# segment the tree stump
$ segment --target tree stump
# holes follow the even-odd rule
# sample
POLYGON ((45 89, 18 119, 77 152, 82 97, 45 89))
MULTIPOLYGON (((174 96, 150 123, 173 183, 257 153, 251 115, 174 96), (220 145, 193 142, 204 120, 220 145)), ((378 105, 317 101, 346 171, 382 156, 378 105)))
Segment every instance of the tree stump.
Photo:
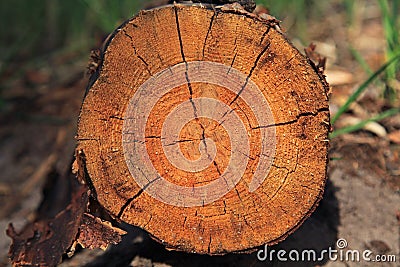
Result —
POLYGON ((86 183, 90 186, 92 194, 113 217, 144 229, 170 249, 207 254, 221 254, 238 251, 245 251, 264 244, 273 244, 282 240, 299 227, 315 208, 323 193, 326 178, 329 120, 327 85, 323 76, 311 62, 289 43, 280 31, 276 19, 259 17, 233 5, 212 8, 202 5, 175 4, 141 12, 118 28, 106 41, 100 65, 89 85, 80 114, 77 152, 85 158, 86 183))

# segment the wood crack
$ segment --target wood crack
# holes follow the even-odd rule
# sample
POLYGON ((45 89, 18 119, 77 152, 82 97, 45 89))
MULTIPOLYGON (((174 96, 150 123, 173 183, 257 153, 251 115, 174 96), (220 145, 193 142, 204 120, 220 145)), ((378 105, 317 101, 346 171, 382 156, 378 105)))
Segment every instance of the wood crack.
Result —
POLYGON ((126 29, 122 29, 123 32, 125 36, 129 38, 131 41, 131 45, 134 50, 134 52, 138 59, 144 64, 147 71, 150 75, 151 77, 152 75, 152 73, 149 67, 149 65, 144 59, 141 55, 138 54, 136 46, 135 47, 133 37, 126 32, 126 29))
POLYGON ((234 51, 235 53, 232 60, 229 68, 227 72, 227 74, 229 74, 231 70, 232 69, 238 53, 239 52, 235 51, 236 50, 236 46, 235 46, 234 51))
MULTIPOLYGON (((234 44, 234 48, 233 50, 234 56, 232 60, 229 68, 227 72, 228 75, 233 67, 235 61, 238 54, 237 48, 238 48, 237 44, 238 36, 236 35, 235 37, 234 44)), ((238 26, 236 24, 235 33, 237 32, 237 30, 238 26)), ((242 33, 241 31, 240 37, 242 37, 242 33)))
MULTIPOLYGON (((261 58, 264 54, 269 48, 270 47, 270 43, 267 43, 266 45, 259 54, 256 59, 248 75, 247 76, 244 84, 233 100, 231 102, 229 105, 231 105, 238 99, 240 95, 243 91, 247 85, 251 77, 261 58)), ((270 31, 270 27, 268 27, 266 32, 263 35, 261 42, 262 43, 266 36, 269 32, 270 31)))
POLYGON ((220 177, 222 173, 221 172, 218 165, 214 159, 213 164, 215 167, 219 175, 220 177))
POLYGON ((268 200, 272 200, 278 193, 281 189, 286 183, 287 179, 289 175, 296 172, 298 163, 299 150, 297 148, 296 157, 295 165, 294 169, 290 170, 286 167, 280 167, 273 164, 272 166, 279 168, 282 168, 287 170, 288 171, 285 176, 283 180, 280 184, 278 188, 277 188, 275 192, 268 200))
POLYGON ((207 155, 210 160, 213 160, 208 152, 207 145, 205 141, 205 129, 204 127, 199 121, 198 111, 196 106, 193 100, 193 91, 190 79, 188 73, 188 63, 186 60, 183 47, 183 43, 181 33, 179 21, 178 12, 177 6, 174 6, 175 17, 177 30, 180 46, 180 48, 182 59, 185 64, 186 69, 185 72, 185 77, 189 91, 190 95, 189 100, 193 108, 194 116, 194 117, 201 128, 202 130, 202 141, 204 145, 207 155))
POLYGON ((180 140, 177 140, 171 143, 167 144, 164 145, 166 146, 172 146, 180 143, 191 142, 198 140, 202 140, 200 139, 184 139, 180 140))
POLYGON ((202 59, 204 59, 205 53, 206 41, 207 43, 208 38, 212 28, 213 23, 215 19, 218 15, 217 11, 214 11, 214 13, 212 17, 211 18, 207 33, 203 44, 202 55, 202 59))
MULTIPOLYGON (((240 96, 243 91, 246 87, 249 81, 261 58, 269 48, 270 47, 270 43, 267 43, 260 53, 258 55, 256 58, 256 59, 247 76, 243 85, 232 101, 229 104, 230 107, 240 96)), ((265 38, 268 34, 270 30, 270 27, 268 27, 266 31, 264 33, 261 39, 261 44, 265 38)), ((233 110, 231 110, 226 112, 222 115, 221 119, 223 122, 223 118, 233 112, 233 110)), ((233 66, 233 61, 232 64, 233 66)))
POLYGON ((329 108, 327 107, 326 107, 318 109, 316 112, 307 112, 301 113, 296 116, 296 119, 289 121, 278 123, 267 125, 263 125, 255 127, 252 127, 252 130, 258 129, 262 129, 275 127, 289 125, 298 122, 300 118, 305 117, 312 116, 314 117, 318 115, 319 113, 324 112, 329 112, 329 108))
POLYGON ((121 218, 126 209, 130 206, 130 204, 142 194, 151 184, 160 179, 161 179, 161 177, 157 177, 151 181, 138 191, 133 197, 129 198, 121 208, 118 214, 117 213, 117 218, 121 218))
POLYGON ((209 255, 211 252, 211 247, 212 237, 211 234, 209 238, 208 248, 207 249, 209 255))
MULTIPOLYGON (((232 105, 240 96, 240 95, 243 91, 247 85, 249 81, 261 58, 269 48, 270 47, 270 43, 268 43, 259 54, 256 59, 254 63, 254 64, 250 70, 249 74, 247 76, 244 84, 233 100, 231 102, 229 105, 232 105)), ((269 27, 267 31, 269 31, 270 28, 269 27)))

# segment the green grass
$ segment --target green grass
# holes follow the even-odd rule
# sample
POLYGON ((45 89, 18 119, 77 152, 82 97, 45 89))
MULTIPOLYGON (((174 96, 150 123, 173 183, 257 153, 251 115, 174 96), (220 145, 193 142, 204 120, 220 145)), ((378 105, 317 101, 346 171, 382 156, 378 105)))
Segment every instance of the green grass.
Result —
POLYGON ((381 113, 368 119, 362 121, 356 124, 341 128, 332 132, 330 136, 331 139, 343 134, 349 133, 360 130, 369 123, 372 122, 376 122, 400 113, 400 108, 392 108, 381 113))
MULTIPOLYGON (((350 105, 354 103, 365 90, 383 73, 391 66, 399 62, 400 58, 400 54, 399 54, 392 57, 389 61, 384 64, 376 71, 371 74, 366 81, 363 82, 348 98, 343 106, 341 106, 334 116, 331 119, 331 124, 334 125, 341 116, 349 109, 350 105)), ((400 108, 392 108, 377 115, 373 117, 360 122, 360 123, 335 130, 330 134, 330 138, 336 137, 342 134, 353 132, 361 129, 368 123, 374 121, 378 121, 393 115, 400 113, 400 108)), ((367 70, 369 71, 369 67, 367 70)))
POLYGON ((87 51, 96 46, 99 39, 102 40, 106 34, 110 32, 127 18, 133 16, 145 1, 123 0, 30 0, 26 1, 20 0, 2 0, 0 3, 0 22, 2 26, 0 29, 0 52, 0 73, 8 63, 22 61, 27 57, 31 58, 46 55, 50 52, 58 51, 67 47, 72 48, 77 51, 87 51))
POLYGON ((395 56, 390 60, 379 68, 378 70, 371 74, 371 75, 366 81, 361 84, 353 94, 349 96, 344 105, 340 107, 336 114, 332 117, 331 122, 333 124, 337 121, 340 116, 347 111, 351 104, 355 102, 358 98, 368 87, 374 80, 378 78, 380 74, 387 70, 387 68, 391 66, 393 64, 399 61, 400 57, 400 54, 395 56))
MULTIPOLYGON (((369 78, 359 86, 355 92, 349 97, 343 106, 339 108, 338 112, 332 117, 331 122, 333 126, 342 115, 347 111, 351 104, 355 102, 364 91, 375 81, 379 79, 380 83, 384 88, 383 93, 384 97, 388 100, 390 104, 396 104, 399 96, 395 89, 390 86, 392 80, 398 79, 397 75, 400 73, 400 14, 400 0, 394 0, 390 1, 386 0, 377 0, 379 5, 382 16, 382 22, 386 44, 385 55, 387 62, 380 67, 377 71, 373 72, 362 56, 358 51, 351 47, 350 50, 354 58, 369 76, 369 78)), ((330 134, 330 138, 336 137, 342 134, 353 132, 361 129, 370 122, 374 121, 378 121, 383 119, 400 113, 400 108, 394 107, 361 122, 357 124, 338 129, 334 131, 330 134)), ((354 8, 354 0, 346 0, 348 7, 354 8)), ((352 12, 348 12, 347 16, 352 16, 352 12)), ((351 23, 353 17, 349 17, 349 22, 351 23)))
MULTIPOLYGON (((385 55, 387 62, 400 53, 400 0, 394 0, 390 1, 386 0, 377 0, 379 4, 381 15, 382 13, 382 22, 386 44, 385 55)), ((400 59, 386 68, 384 73, 384 77, 380 80, 384 83, 386 91, 390 85, 390 80, 396 79, 396 75, 400 72, 400 59)), ((350 51, 356 60, 364 70, 367 74, 371 75, 372 71, 370 67, 362 56, 357 50, 350 46, 350 51)), ((348 13, 349 21, 353 21, 352 15, 352 11, 354 7, 354 0, 344 0, 350 3, 346 4, 353 7, 348 9, 348 13)), ((386 94, 386 96, 391 96, 393 101, 393 98, 397 96, 393 94, 394 92, 392 90, 391 94, 386 94)))
POLYGON ((349 25, 352 25, 353 23, 355 10, 355 0, 343 0, 344 7, 346 12, 347 21, 349 25))
POLYGON ((368 64, 363 57, 354 47, 350 46, 350 51, 352 55, 354 58, 368 75, 372 75, 373 74, 373 70, 371 68, 368 64))
MULTIPOLYGON (((386 59, 389 60, 396 55, 400 53, 400 16, 399 12, 400 0, 394 0, 390 1, 386 0, 378 0, 379 4, 382 15, 382 20, 386 42, 386 59)), ((386 84, 384 93, 386 98, 393 102, 396 100, 397 95, 395 89, 390 86, 390 80, 396 79, 396 75, 400 68, 400 60, 387 68, 385 72, 385 76, 386 84)))
POLYGON ((146 0, 122 0, 0 0, 0 7, 0 52, 0 77, 2 81, 0 85, 0 112, 4 109, 6 103, 2 93, 9 89, 6 84, 8 80, 18 79, 24 73, 24 69, 41 66, 52 56, 67 54, 73 54, 82 58, 87 58, 90 50, 99 47, 106 36, 110 32, 126 19, 134 15, 146 0))

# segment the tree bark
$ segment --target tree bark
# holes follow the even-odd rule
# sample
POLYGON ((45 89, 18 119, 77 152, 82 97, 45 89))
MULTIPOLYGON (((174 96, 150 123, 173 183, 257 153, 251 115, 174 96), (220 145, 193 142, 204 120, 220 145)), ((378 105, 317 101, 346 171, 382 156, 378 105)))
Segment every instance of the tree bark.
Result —
POLYGON ((321 72, 281 34, 276 19, 256 16, 232 5, 215 8, 193 5, 176 4, 141 12, 126 22, 110 36, 103 49, 102 61, 89 86, 80 115, 77 138, 78 142, 77 151, 85 155, 86 182, 99 202, 113 217, 144 229, 170 249, 207 254, 222 254, 230 252, 245 251, 264 244, 274 244, 282 240, 299 227, 315 208, 323 193, 326 175, 329 123, 328 86, 321 72))

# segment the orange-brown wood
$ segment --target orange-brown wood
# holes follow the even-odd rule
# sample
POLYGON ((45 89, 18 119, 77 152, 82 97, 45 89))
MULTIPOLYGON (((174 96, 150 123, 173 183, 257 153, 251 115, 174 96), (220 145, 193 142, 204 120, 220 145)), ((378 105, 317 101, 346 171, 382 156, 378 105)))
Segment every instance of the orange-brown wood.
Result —
POLYGON ((326 178, 329 120, 327 85, 323 77, 298 50, 291 45, 280 31, 273 19, 266 20, 244 11, 225 7, 213 9, 198 5, 183 5, 179 4, 143 11, 125 23, 110 36, 104 48, 102 62, 90 85, 82 107, 78 128, 78 151, 86 156, 86 179, 99 203, 114 217, 144 229, 169 248, 191 252, 214 254, 248 250, 257 246, 276 243, 295 230, 315 208, 322 195, 326 178))

